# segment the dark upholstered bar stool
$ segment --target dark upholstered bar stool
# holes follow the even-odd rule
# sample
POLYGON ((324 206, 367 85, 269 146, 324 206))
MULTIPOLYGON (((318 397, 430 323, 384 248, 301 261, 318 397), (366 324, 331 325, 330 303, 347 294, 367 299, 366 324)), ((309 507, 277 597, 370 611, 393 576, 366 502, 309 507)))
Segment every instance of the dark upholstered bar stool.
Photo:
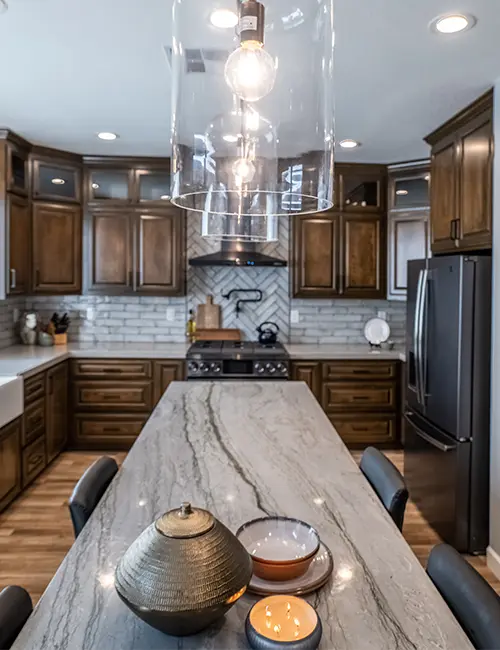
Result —
POLYGON ((97 460, 87 469, 78 482, 69 500, 69 507, 74 529, 75 538, 77 538, 114 477, 118 471, 118 466, 115 460, 109 457, 102 457, 97 460))
POLYGON ((452 547, 446 544, 440 544, 433 549, 429 557, 427 568, 427 573, 446 602, 472 643, 476 650, 500 650, 500 598, 493 589, 479 573, 452 547))
POLYGON ((390 460, 378 450, 372 447, 368 447, 363 453, 360 465, 361 470, 375 491, 388 512, 399 529, 402 530, 406 505, 408 498, 408 491, 402 475, 390 460))
POLYGON ((0 650, 9 650, 32 612, 33 608, 31 599, 26 590, 18 586, 8 586, 0 592, 0 650))

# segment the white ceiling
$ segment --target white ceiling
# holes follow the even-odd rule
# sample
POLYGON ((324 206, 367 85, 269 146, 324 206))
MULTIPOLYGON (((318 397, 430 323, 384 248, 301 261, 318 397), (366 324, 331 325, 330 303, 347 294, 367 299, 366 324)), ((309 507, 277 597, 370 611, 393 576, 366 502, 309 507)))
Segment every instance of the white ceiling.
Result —
MULTIPOLYGON (((162 47, 170 42, 171 0, 9 0, 9 11, 0 16, 0 59, 3 63, 0 80, 0 125, 11 128, 33 142, 88 154, 169 156, 170 114, 170 73, 162 47), (110 143, 101 142, 94 134, 104 130, 120 133, 120 139, 110 143)), ((500 2, 496 0, 335 0, 336 43, 336 139, 355 138, 364 144, 359 150, 347 152, 338 149, 338 159, 369 162, 391 162, 425 157, 429 152, 421 138, 492 85, 500 75, 500 2), (436 36, 427 27, 436 15, 451 11, 473 13, 479 20, 474 30, 450 36, 436 36)))

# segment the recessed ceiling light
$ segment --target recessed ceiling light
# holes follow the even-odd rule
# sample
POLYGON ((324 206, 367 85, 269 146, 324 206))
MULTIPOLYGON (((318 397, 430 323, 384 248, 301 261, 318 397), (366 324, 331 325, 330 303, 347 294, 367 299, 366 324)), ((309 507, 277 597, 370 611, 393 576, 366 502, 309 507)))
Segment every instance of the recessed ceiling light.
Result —
POLYGON ((404 196, 408 195, 408 190, 402 189, 400 189, 396 191, 396 195, 403 196, 404 196))
POLYGON ((99 187, 100 187, 98 183, 92 183, 92 189, 99 189, 99 187))
POLYGON ((238 17, 236 13, 228 9, 217 9, 212 12, 210 16, 210 21, 212 25, 218 28, 225 29, 229 29, 235 27, 238 23, 238 17))
POLYGON ((163 200, 169 200, 170 198, 170 196, 168 195, 161 195, 160 199, 163 200))
POLYGON ((361 143, 351 139, 344 139, 339 143, 342 148, 351 149, 357 148, 357 147, 361 146, 361 143))
POLYGON ((447 14, 436 17, 431 23, 430 27, 432 31, 444 34, 451 34, 465 31, 472 28, 476 24, 477 20, 475 17, 469 14, 447 14))
POLYGON ((229 143, 236 143, 238 140, 238 136, 231 134, 227 134, 223 136, 223 140, 229 143))
POLYGON ((51 182, 56 185, 64 185, 66 181, 64 179, 58 178, 53 178, 51 182))
POLYGON ((114 133, 110 132, 99 132, 97 135, 98 138, 104 140, 110 141, 118 139, 118 135, 114 133))

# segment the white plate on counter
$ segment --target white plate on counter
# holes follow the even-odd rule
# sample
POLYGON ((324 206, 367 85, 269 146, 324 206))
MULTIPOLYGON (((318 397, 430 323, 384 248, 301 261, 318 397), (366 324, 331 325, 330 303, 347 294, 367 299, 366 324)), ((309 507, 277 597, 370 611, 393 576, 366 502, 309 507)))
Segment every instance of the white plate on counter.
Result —
POLYGON ((364 331, 364 335, 367 341, 372 345, 379 345, 385 342, 389 339, 391 330, 389 324, 384 319, 378 318, 372 318, 365 324, 364 331))

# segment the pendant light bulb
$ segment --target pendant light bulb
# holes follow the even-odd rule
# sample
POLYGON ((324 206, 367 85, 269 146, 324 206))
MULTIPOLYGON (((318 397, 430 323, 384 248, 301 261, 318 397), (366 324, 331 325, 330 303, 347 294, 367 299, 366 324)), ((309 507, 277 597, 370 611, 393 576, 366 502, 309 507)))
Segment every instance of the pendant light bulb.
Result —
POLYGON ((239 24, 240 44, 238 48, 229 55, 225 67, 225 79, 232 92, 244 101, 251 102, 258 101, 270 93, 274 86, 276 78, 276 66, 273 57, 264 49, 265 6, 256 0, 243 0, 240 5, 239 14, 239 24))
POLYGON ((254 165, 252 161, 246 158, 238 158, 233 164, 232 169, 237 185, 240 186, 246 183, 250 183, 253 179, 255 175, 256 170, 254 165))
POLYGON ((258 101, 270 93, 274 86, 276 78, 276 68, 273 58, 258 41, 250 41, 244 43, 229 56, 225 68, 225 76, 226 82, 233 92, 241 99, 248 102, 258 101))

